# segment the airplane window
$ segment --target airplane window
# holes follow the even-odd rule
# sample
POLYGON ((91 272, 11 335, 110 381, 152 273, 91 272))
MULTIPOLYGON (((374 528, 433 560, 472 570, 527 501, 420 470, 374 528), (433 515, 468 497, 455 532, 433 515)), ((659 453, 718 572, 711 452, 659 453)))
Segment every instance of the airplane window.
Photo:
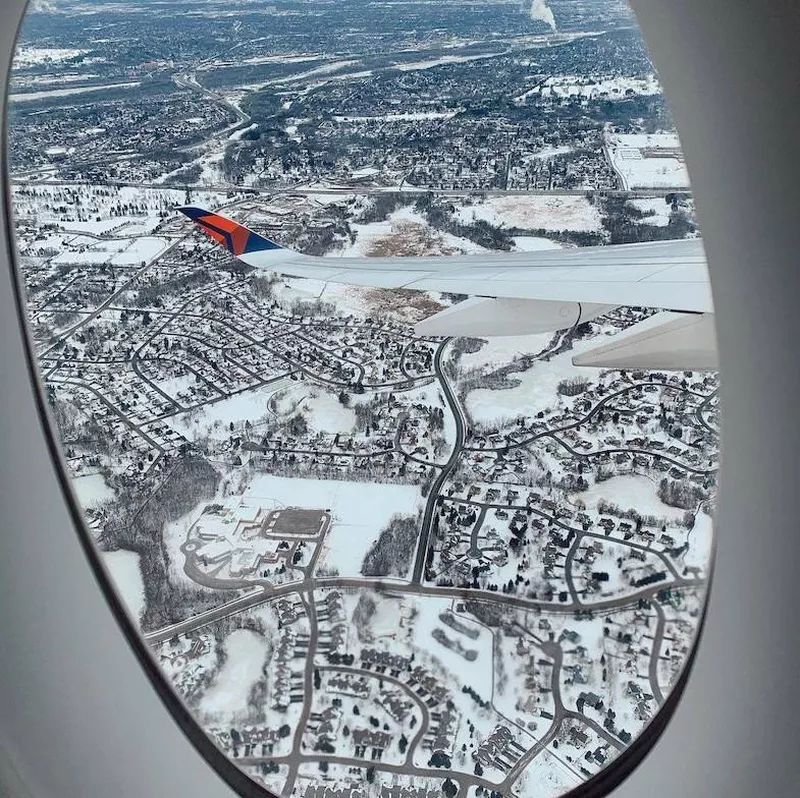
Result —
POLYGON ((19 35, 7 108, 10 187, 30 337, 64 467, 107 578, 125 603, 140 655, 150 657, 205 736, 263 792, 312 798, 484 798, 605 794, 647 750, 679 697, 700 629, 711 566, 719 434, 714 319, 691 189, 675 126, 633 14, 620 0, 459 0, 322 0, 33 0, 19 35))

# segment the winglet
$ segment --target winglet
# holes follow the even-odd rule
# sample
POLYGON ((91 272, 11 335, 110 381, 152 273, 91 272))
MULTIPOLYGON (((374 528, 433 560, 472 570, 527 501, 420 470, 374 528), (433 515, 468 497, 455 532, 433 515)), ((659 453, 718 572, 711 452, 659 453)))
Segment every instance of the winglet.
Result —
POLYGON ((232 254, 238 256, 260 251, 284 249, 281 246, 261 236, 230 218, 221 215, 195 206, 184 206, 177 209, 194 222, 208 235, 217 242, 223 245, 232 254))

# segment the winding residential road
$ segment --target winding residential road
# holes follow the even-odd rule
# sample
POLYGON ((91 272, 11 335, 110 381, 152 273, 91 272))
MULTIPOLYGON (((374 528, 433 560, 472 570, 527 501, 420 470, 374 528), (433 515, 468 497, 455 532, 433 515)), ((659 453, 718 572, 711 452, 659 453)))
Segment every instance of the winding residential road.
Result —
POLYGON ((456 438, 450 458, 441 469, 429 491, 422 523, 421 533, 411 581, 414 586, 422 584, 428 549, 430 545, 436 504, 443 484, 455 468, 460 458, 464 445, 466 426, 463 410, 454 393, 442 368, 442 360, 445 349, 452 338, 447 338, 437 350, 434 359, 434 372, 443 389, 444 395, 455 420, 456 430, 456 438))

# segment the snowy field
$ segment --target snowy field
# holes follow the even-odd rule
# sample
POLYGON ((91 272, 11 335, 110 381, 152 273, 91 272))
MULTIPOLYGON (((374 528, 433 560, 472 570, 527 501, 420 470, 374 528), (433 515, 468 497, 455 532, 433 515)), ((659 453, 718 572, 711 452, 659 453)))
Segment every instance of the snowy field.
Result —
POLYGON ((704 573, 708 573, 711 563, 713 548, 713 517, 703 512, 699 512, 696 516, 694 527, 689 534, 690 548, 684 556, 684 565, 699 568, 704 573))
POLYGON ((356 422, 356 415, 352 408, 344 407, 335 394, 318 387, 310 388, 307 384, 294 383, 292 388, 274 402, 277 414, 290 416, 297 412, 302 412, 311 431, 332 433, 341 432, 348 433, 352 431, 356 422))
POLYGON ((690 185, 687 169, 680 151, 680 143, 676 134, 613 134, 608 137, 607 144, 612 164, 623 180, 625 189, 672 188, 688 189, 690 185))
POLYGON ((114 492, 107 484, 102 474, 98 473, 75 476, 71 481, 72 487, 82 507, 88 509, 97 507, 108 501, 112 500, 115 496, 114 492))
POLYGON ((152 215, 145 217, 138 217, 128 216, 105 218, 99 220, 74 221, 70 220, 61 222, 61 226, 67 231, 89 233, 100 236, 109 234, 128 235, 145 235, 152 232, 162 220, 159 216, 152 215))
POLYGON ((268 651, 268 645, 265 639, 252 631, 240 629, 232 632, 225 640, 224 644, 227 655, 227 659, 204 695, 199 706, 200 712, 211 718, 232 718, 238 715, 245 715, 248 711, 247 703, 250 691, 262 674, 262 667, 268 651))
POLYGON ((196 505, 187 513, 174 521, 164 525, 162 535, 163 544, 166 551, 168 568, 167 569, 169 581, 174 584, 197 587, 196 583, 185 573, 183 568, 185 557, 180 547, 186 542, 189 530, 202 514, 207 502, 203 501, 196 505))
POLYGON ((666 505, 657 496, 657 484, 646 475, 620 475, 595 484, 589 490, 574 494, 571 500, 583 502, 587 508, 595 508, 601 499, 614 503, 622 509, 635 508, 638 513, 666 519, 673 521, 682 519, 686 511, 682 509, 666 505))
POLYGON ((58 63, 75 58, 81 55, 87 54, 89 50, 67 48, 31 47, 22 45, 16 49, 13 61, 13 69, 20 69, 41 64, 50 63, 58 63))
POLYGON ((581 376, 590 380, 596 379, 602 369, 586 367, 580 369, 572 365, 572 357, 598 343, 597 337, 576 343, 573 349, 547 361, 537 361, 530 370, 509 375, 509 379, 519 380, 519 384, 513 388, 502 390, 486 389, 482 388, 472 391, 467 395, 466 404, 469 414, 476 423, 491 425, 502 419, 516 417, 520 415, 533 416, 541 410, 558 403, 557 386, 563 380, 581 376))
POLYGON ((482 202, 461 207, 457 212, 457 218, 464 223, 470 223, 477 219, 482 219, 492 224, 525 229, 543 229, 553 231, 567 230, 574 231, 598 231, 602 229, 601 216, 597 208, 583 196, 573 196, 520 195, 504 197, 492 197, 482 202))
MULTIPOLYGON (((386 122, 425 121, 450 119, 456 115, 454 111, 442 112, 431 111, 429 112, 404 112, 372 116, 334 116, 333 119, 338 122, 375 122, 379 121, 386 122)), ((375 172, 378 173, 381 171, 376 169, 375 172)))
POLYGON ((410 207, 403 207, 390 214, 386 221, 367 224, 350 224, 357 235, 355 243, 327 253, 325 257, 367 257, 376 254, 375 249, 380 247, 388 255, 428 255, 473 254, 488 252, 485 248, 466 239, 435 230, 429 226, 425 218, 410 207))
POLYGON ((643 223, 658 226, 668 226, 672 207, 662 198, 629 199, 630 204, 646 214, 653 212, 653 216, 647 216, 640 221, 643 223))
POLYGON ((249 421, 255 425, 259 420, 270 413, 269 404, 270 398, 278 392, 295 384, 291 379, 285 378, 263 387, 236 395, 211 404, 206 404, 200 409, 164 419, 165 423, 192 442, 205 438, 230 437, 229 427, 230 423, 239 424, 249 421))
POLYGON ((298 479, 258 475, 244 493, 245 500, 252 502, 262 499, 276 501, 283 505, 311 509, 330 509, 332 516, 331 527, 324 543, 324 551, 319 564, 328 569, 335 568, 341 576, 359 576, 362 562, 369 548, 394 514, 415 515, 422 504, 419 489, 415 486, 330 480, 298 479))
POLYGON ((497 57, 504 54, 502 52, 479 54, 465 56, 452 56, 446 55, 439 58, 407 63, 394 64, 391 68, 403 71, 412 71, 423 70, 447 64, 464 63, 471 61, 488 59, 497 57))
POLYGON ((484 368, 488 366, 499 367, 507 364, 515 358, 528 354, 537 353, 545 349, 553 337, 551 333, 533 334, 535 335, 513 336, 499 336, 485 339, 479 352, 463 354, 460 360, 461 367, 465 370, 476 368, 484 368))
POLYGON ((291 307, 294 300, 309 301, 320 300, 334 304, 338 313, 344 315, 350 314, 363 319, 371 316, 378 311, 388 320, 400 323, 414 323, 449 305, 450 301, 445 301, 437 292, 410 292, 402 297, 402 301, 398 301, 398 294, 393 289, 378 289, 361 286, 355 286, 309 279, 283 277, 274 290, 274 295, 284 307, 291 307))
POLYGON ((614 99, 634 95, 653 95, 662 93, 661 87, 654 74, 646 77, 629 77, 615 76, 597 77, 560 75, 549 78, 542 84, 529 91, 517 98, 518 102, 531 95, 539 93, 545 97, 573 97, 596 98, 605 96, 614 99))
POLYGON ((8 99, 12 102, 24 102, 52 98, 56 98, 116 89, 138 88, 142 84, 139 82, 128 82, 124 83, 119 83, 103 85, 57 89, 35 92, 17 93, 9 94, 8 99))
POLYGON ((71 249, 66 250, 52 259, 51 264, 101 264, 110 263, 118 266, 135 265, 155 259, 167 248, 169 242, 165 239, 153 237, 143 237, 132 239, 109 239, 94 243, 83 251, 75 248, 81 243, 76 240, 70 242, 71 249))
POLYGON ((537 796, 535 798, 556 798, 570 791, 584 783, 585 779, 583 775, 577 773, 565 762, 557 758, 550 749, 546 748, 537 757, 533 765, 524 769, 520 777, 515 784, 515 792, 519 795, 537 796))
POLYGON ((141 614, 145 607, 145 601, 144 584, 140 568, 140 557, 136 552, 124 550, 109 552, 102 552, 102 558, 110 573, 114 585, 125 606, 138 625, 140 621, 141 614))

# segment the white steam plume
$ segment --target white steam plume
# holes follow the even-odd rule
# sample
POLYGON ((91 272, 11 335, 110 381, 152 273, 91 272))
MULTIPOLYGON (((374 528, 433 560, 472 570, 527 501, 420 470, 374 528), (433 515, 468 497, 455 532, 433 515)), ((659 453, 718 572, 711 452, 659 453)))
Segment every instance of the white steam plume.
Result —
POLYGON ((531 19, 542 21, 550 26, 553 31, 557 30, 555 19, 552 11, 547 4, 547 0, 532 0, 530 15, 531 19))

